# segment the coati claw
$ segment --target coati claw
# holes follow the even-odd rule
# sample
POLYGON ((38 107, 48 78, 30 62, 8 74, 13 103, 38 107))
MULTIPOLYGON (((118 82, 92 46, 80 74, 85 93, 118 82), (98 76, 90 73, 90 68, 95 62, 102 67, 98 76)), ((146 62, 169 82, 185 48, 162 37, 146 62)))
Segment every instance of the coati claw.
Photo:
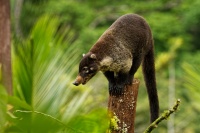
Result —
POLYGON ((109 94, 113 96, 118 96, 123 94, 124 89, 124 85, 116 84, 111 84, 113 85, 109 84, 109 94))

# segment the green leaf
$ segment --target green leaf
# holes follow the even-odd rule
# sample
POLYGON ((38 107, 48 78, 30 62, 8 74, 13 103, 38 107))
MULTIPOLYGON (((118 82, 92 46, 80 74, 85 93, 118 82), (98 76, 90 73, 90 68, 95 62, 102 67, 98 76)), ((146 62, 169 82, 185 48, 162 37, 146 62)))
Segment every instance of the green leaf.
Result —
POLYGON ((64 127, 58 125, 54 127, 54 121, 45 115, 46 114, 51 117, 66 123, 71 119, 78 114, 80 108, 87 99, 86 99, 91 89, 82 87, 87 91, 82 91, 75 89, 72 85, 74 74, 77 70, 77 60, 81 57, 82 53, 79 54, 77 46, 70 44, 71 40, 68 36, 73 36, 73 31, 67 28, 62 35, 57 31, 58 27, 58 18, 55 17, 53 18, 49 16, 42 16, 37 22, 33 28, 29 38, 25 41, 21 43, 13 45, 15 49, 14 56, 14 78, 15 95, 20 98, 15 102, 14 99, 16 98, 10 98, 10 102, 15 106, 19 106, 24 109, 29 110, 33 110, 33 113, 28 112, 18 111, 13 115, 19 118, 18 122, 14 121, 13 123, 17 123, 18 127, 22 130, 28 131, 28 129, 39 132, 37 129, 41 129, 37 127, 43 125, 44 129, 41 128, 42 131, 47 130, 47 131, 52 128, 56 130, 62 130, 64 127))
POLYGON ((17 118, 16 125, 22 132, 26 132, 41 133, 54 133, 58 131, 63 130, 66 128, 67 128, 66 125, 57 119, 49 115, 45 114, 41 112, 35 111, 28 111, 18 110, 14 112, 14 114, 17 118))
POLYGON ((82 116, 83 115, 78 115, 72 119, 69 123, 69 126, 74 128, 78 131, 83 131, 85 133, 91 133, 89 132, 96 133, 102 133, 106 131, 108 129, 109 125, 109 120, 107 114, 107 110, 102 108, 98 108, 96 109, 95 109, 87 114, 88 115, 82 116))
POLYGON ((192 104, 194 108, 196 108, 200 109, 199 100, 200 102, 200 94, 199 96, 200 90, 200 72, 199 68, 200 66, 198 65, 193 65, 193 66, 187 63, 184 63, 183 66, 182 66, 185 72, 184 77, 185 80, 184 85, 186 89, 190 92, 191 95, 192 93, 192 101, 191 105, 192 104))
POLYGON ((7 105, 7 94, 5 89, 1 84, 0 86, 0 132, 2 132, 4 126, 6 121, 6 117, 7 105))
POLYGON ((23 100, 22 100, 15 96, 8 96, 8 103, 14 106, 15 107, 23 108, 24 109, 28 110, 32 110, 32 107, 23 100))

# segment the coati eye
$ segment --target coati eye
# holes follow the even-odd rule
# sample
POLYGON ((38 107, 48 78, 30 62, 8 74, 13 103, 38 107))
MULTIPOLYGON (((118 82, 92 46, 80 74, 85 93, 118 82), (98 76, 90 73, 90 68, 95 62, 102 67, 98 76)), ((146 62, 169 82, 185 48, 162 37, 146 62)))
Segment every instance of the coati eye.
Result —
POLYGON ((84 71, 88 69, 88 67, 83 67, 82 71, 83 69, 84 71))
POLYGON ((85 73, 89 73, 88 67, 83 67, 83 69, 82 69, 85 73))

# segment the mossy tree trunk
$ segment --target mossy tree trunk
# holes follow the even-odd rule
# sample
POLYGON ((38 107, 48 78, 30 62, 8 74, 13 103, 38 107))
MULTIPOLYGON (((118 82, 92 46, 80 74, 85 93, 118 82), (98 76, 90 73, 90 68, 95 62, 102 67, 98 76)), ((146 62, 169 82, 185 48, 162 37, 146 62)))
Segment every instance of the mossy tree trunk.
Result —
POLYGON ((109 132, 114 133, 134 133, 134 125, 136 110, 137 97, 138 93, 139 84, 139 80, 134 80, 132 85, 126 85, 124 89, 124 93, 122 95, 118 96, 109 96, 108 109, 109 114, 110 118, 110 127, 109 132))

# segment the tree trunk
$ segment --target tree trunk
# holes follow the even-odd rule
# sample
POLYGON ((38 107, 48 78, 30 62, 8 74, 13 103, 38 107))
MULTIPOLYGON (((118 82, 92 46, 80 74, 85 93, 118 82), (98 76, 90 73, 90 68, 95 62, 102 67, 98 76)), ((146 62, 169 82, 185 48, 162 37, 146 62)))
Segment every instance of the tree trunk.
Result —
POLYGON ((7 91, 11 96, 12 92, 12 79, 11 62, 11 53, 10 48, 11 50, 10 41, 10 36, 11 38, 10 31, 10 0, 0 0, 0 65, 1 70, 0 70, 2 75, 0 76, 2 77, 1 80, 0 78, 1 82, 7 90, 7 91))
POLYGON ((18 38, 23 37, 22 30, 21 32, 20 19, 21 11, 23 3, 23 0, 15 0, 14 14, 15 24, 14 22, 15 27, 15 31, 16 35, 18 38))
POLYGON ((136 105, 138 92, 139 84, 139 80, 134 80, 132 85, 126 85, 124 89, 124 93, 122 95, 118 96, 110 96, 109 99, 108 106, 108 110, 110 117, 110 132, 113 133, 134 133, 134 125, 136 109, 136 105))

